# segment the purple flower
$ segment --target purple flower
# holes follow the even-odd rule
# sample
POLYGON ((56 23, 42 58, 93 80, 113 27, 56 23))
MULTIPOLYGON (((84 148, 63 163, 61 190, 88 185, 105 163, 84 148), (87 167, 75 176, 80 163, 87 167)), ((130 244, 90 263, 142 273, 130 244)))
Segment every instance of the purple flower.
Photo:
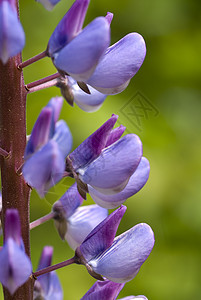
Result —
MULTIPOLYGON (((131 134, 126 135, 120 139, 120 136, 124 133, 125 127, 121 126, 113 130, 112 129, 117 120, 118 116, 114 115, 89 137, 77 148, 71 153, 67 159, 67 170, 73 170, 74 174, 76 174, 83 183, 106 195, 112 195, 121 192, 126 186, 130 178, 137 169, 142 157, 142 144, 138 136, 131 134)), ((140 190, 140 184, 145 183, 147 179, 147 172, 144 172, 144 178, 142 178, 138 187, 140 190)), ((118 202, 126 199, 124 194, 123 199, 118 199, 118 202)), ((140 173, 140 167, 139 169, 139 175, 140 173)), ((91 191, 93 193, 92 188, 91 191)))
POLYGON ((95 283, 89 290, 81 299, 82 300, 100 300, 98 299, 105 300, 115 300, 117 297, 122 288, 123 288, 124 284, 120 283, 113 282, 108 280, 104 280, 106 281, 96 281, 95 283))
POLYGON ((24 245, 21 236, 21 232, 19 215, 17 209, 9 209, 6 211, 5 222, 5 242, 2 249, 0 251, 0 266, 1 264, 0 273, 0 281, 9 291, 12 296, 16 290, 27 281, 32 272, 32 268, 31 263, 29 258, 26 254, 24 250, 24 245))
POLYGON ((56 184, 63 176, 65 168, 65 158, 68 154, 72 146, 72 136, 68 127, 63 120, 58 121, 57 122, 62 105, 63 99, 60 97, 56 97, 51 99, 46 107, 42 109, 33 129, 25 150, 25 163, 23 167, 23 174, 26 181, 29 185, 35 188, 42 198, 48 190, 50 188, 56 184))
POLYGON ((145 184, 147 181, 149 176, 150 166, 148 160, 144 157, 143 156, 136 170, 130 178, 127 185, 126 186, 121 192, 111 195, 107 195, 100 192, 96 189, 89 185, 88 186, 89 193, 94 201, 99 205, 108 209, 112 209, 117 207, 124 203, 126 199, 132 196, 138 192, 145 184))
MULTIPOLYGON (((62 300, 63 298, 63 292, 58 278, 56 274, 56 272, 52 271, 54 272, 47 273, 38 277, 39 278, 35 281, 34 288, 34 300, 40 299, 51 300, 62 300)), ((40 270, 47 267, 51 265, 52 258, 53 252, 53 248, 49 246, 45 246, 43 249, 40 260, 39 265, 37 270, 40 270)))
POLYGON ((102 208, 97 205, 91 205, 79 207, 82 203, 83 200, 78 191, 76 183, 70 187, 67 191, 53 206, 53 211, 55 214, 55 224, 60 235, 62 239, 66 240, 72 249, 76 249, 84 240, 89 233, 102 221, 107 217, 108 213, 107 209, 102 208))
POLYGON ((61 1, 59 0, 36 0, 36 2, 40 2, 47 10, 52 10, 57 3, 61 1))
POLYGON ((96 227, 86 238, 82 244, 76 249, 76 253, 78 262, 84 264, 87 268, 88 272, 94 277, 98 279, 102 276, 114 282, 120 283, 124 283, 134 278, 139 271, 142 265, 148 257, 154 245, 154 235, 152 229, 145 223, 138 224, 122 234, 114 238, 119 224, 124 213, 127 207, 121 206, 96 227))
POLYGON ((99 91, 104 94, 116 94, 121 92, 127 87, 129 83, 131 78, 137 73, 141 66, 144 60, 146 53, 146 46, 144 40, 140 34, 136 33, 130 33, 113 45, 108 48, 105 52, 98 65, 91 77, 87 81, 87 83, 99 91))
POLYGON ((49 40, 47 51, 57 69, 73 77, 76 81, 85 82, 93 73, 101 57, 109 45, 110 41, 110 27, 108 21, 103 17, 99 17, 94 20, 86 27, 82 30, 84 20, 88 6, 90 0, 77 0, 59 23, 49 40))
POLYGON ((14 56, 21 52, 24 46, 25 42, 25 37, 23 29, 21 24, 18 18, 14 0, 0 0, 0 58, 4 65, 8 60, 9 58, 14 56))

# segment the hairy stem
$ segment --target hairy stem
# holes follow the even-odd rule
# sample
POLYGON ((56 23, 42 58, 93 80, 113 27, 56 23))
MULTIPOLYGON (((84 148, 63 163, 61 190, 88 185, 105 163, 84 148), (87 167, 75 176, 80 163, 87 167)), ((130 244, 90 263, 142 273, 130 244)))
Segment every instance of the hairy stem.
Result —
MULTIPOLYGON (((20 54, 10 60, 4 65, 0 62, 0 143, 1 147, 10 153, 9 157, 0 156, 0 157, 2 192, 2 224, 4 231, 5 213, 8 208, 17 208, 20 216, 22 236, 24 242, 26 254, 30 256, 29 224, 29 197, 30 189, 24 181, 23 176, 19 176, 16 171, 23 163, 23 158, 26 141, 26 91, 24 87, 23 73, 16 68, 21 62, 21 56, 20 54)), ((7 300, 33 299, 33 279, 29 279, 24 285, 19 288, 13 296, 4 288, 4 299, 7 300)))

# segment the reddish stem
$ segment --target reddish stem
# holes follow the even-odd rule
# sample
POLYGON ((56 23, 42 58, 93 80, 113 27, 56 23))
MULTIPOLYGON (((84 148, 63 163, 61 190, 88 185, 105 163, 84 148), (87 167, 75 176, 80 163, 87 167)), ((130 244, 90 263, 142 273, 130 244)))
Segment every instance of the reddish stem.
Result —
POLYGON ((18 64, 17 67, 20 70, 28 66, 29 65, 33 64, 33 63, 38 61, 43 58, 47 56, 47 50, 44 51, 37 55, 25 61, 18 64))
POLYGON ((32 88, 40 85, 44 83, 48 82, 61 76, 60 73, 57 72, 57 73, 51 75, 41 79, 28 84, 25 86, 27 90, 31 89, 32 88))
POLYGON ((55 213, 53 212, 50 213, 30 223, 30 230, 50 220, 54 218, 55 217, 55 213))
POLYGON ((33 276, 36 277, 37 277, 50 272, 66 266, 70 265, 74 263, 76 263, 75 258, 76 257, 74 257, 70 259, 60 263, 48 267, 35 272, 34 274, 33 272, 33 276))

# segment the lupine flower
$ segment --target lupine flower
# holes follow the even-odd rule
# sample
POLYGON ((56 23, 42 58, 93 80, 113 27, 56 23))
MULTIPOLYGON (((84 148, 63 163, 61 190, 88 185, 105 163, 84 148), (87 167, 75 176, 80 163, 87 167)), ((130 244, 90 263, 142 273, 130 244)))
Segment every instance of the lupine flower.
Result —
POLYGON ((21 52, 24 46, 25 42, 25 37, 23 29, 18 17, 15 5, 15 0, 0 0, 0 58, 4 65, 8 60, 9 58, 14 56, 21 52))
MULTIPOLYGON (((52 271, 54 272, 47 273, 38 277, 34 284, 34 295, 33 299, 35 300, 39 299, 50 300, 62 300, 63 298, 63 292, 58 278, 56 274, 56 272, 52 271)), ((53 248, 49 246, 45 246, 43 249, 40 260, 39 265, 37 270, 40 270, 47 267, 51 265, 52 258, 53 252, 53 248)))
POLYGON ((106 195, 100 192, 96 189, 89 185, 88 186, 89 193, 94 201, 99 205, 108 209, 116 208, 125 202, 127 198, 131 197, 135 194, 144 186, 148 179, 150 170, 150 166, 148 160, 144 157, 143 156, 136 170, 130 178, 127 185, 126 186, 121 192, 111 195, 106 195))
MULTIPOLYGON (((136 172, 142 158, 142 144, 138 136, 131 134, 126 135, 120 139, 126 127, 121 126, 113 130, 112 129, 117 120, 118 116, 114 115, 106 122, 71 153, 67 159, 67 170, 70 170, 76 174, 83 183, 106 195, 116 194, 122 191, 126 186, 131 176, 136 172)), ((135 189, 140 189, 147 180, 147 172, 141 172, 141 167, 139 167, 139 185, 136 183, 135 189)), ((130 187, 129 187, 122 199, 122 194, 116 202, 124 201, 130 192, 130 187)), ((94 193, 91 188, 91 193, 94 193)))
POLYGON ((130 33, 113 45, 109 47, 110 38, 109 37, 110 32, 109 28, 114 14, 108 13, 105 18, 101 17, 94 20, 82 31, 81 31, 85 15, 88 7, 89 1, 85 1, 77 0, 61 21, 50 38, 48 46, 48 55, 52 58, 53 62, 58 70, 70 75, 77 81, 85 82, 105 95, 112 94, 116 94, 122 92, 128 85, 131 79, 139 70, 144 60, 146 53, 146 48, 144 40, 138 33, 130 33), (72 25, 72 17, 74 20, 72 25))
POLYGON ((39 195, 43 197, 45 193, 63 177, 65 166, 65 158, 68 154, 72 146, 72 136, 68 127, 63 120, 57 121, 59 116, 63 101, 61 97, 57 97, 51 99, 47 106, 42 110, 36 122, 26 147, 25 152, 25 163, 23 167, 23 174, 25 179, 28 184, 36 189, 39 195))
POLYGON ((62 239, 65 239, 71 247, 72 249, 76 249, 84 240, 89 233, 102 221, 107 217, 108 213, 107 209, 102 208, 97 205, 91 205, 79 207, 82 203, 83 200, 78 191, 76 183, 70 187, 67 191, 53 206, 53 212, 55 212, 55 224, 62 239))
POLYGON ((117 297, 122 288, 123 288, 124 284, 120 283, 117 283, 107 280, 103 281, 96 281, 95 283, 89 290, 81 299, 82 300, 100 300, 98 299, 105 300, 115 300, 117 297))
POLYGON ((150 226, 144 223, 138 224, 122 234, 114 238, 119 224, 124 213, 127 207, 121 206, 96 227, 86 238, 82 244, 76 249, 76 254, 78 262, 84 264, 91 275, 100 280, 101 276, 105 277, 113 282, 124 283, 134 278, 139 271, 142 265, 148 257, 154 245, 154 235, 150 226))
POLYGON ((76 0, 70 9, 57 26, 49 40, 47 51, 57 69, 62 71, 67 74, 72 76, 76 81, 85 82, 93 73, 101 57, 109 45, 110 41, 110 27, 108 21, 103 17, 99 17, 94 20, 86 27, 82 30, 84 20, 88 6, 90 0, 76 0))
POLYGON ((21 236, 21 232, 19 215, 17 209, 9 209, 6 211, 5 222, 5 242, 2 249, 0 251, 0 282, 9 290, 10 294, 14 294, 17 289, 27 281, 32 272, 32 268, 31 263, 29 258, 26 254, 24 250, 24 245, 21 236))
POLYGON ((57 3, 61 1, 59 0, 36 0, 36 2, 40 2, 47 10, 52 10, 57 3))

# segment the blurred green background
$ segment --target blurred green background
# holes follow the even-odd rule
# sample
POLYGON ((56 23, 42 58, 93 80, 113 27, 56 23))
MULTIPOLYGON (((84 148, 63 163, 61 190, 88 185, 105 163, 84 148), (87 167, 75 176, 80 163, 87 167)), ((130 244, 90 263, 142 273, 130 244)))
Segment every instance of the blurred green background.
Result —
MULTIPOLYGON (((89 7, 85 23, 86 24, 96 17, 110 11, 114 13, 114 18, 111 26, 112 44, 128 33, 135 31, 143 35, 147 46, 147 55, 143 65, 126 90, 118 95, 108 97, 100 110, 92 114, 85 113, 76 106, 72 108, 65 102, 60 116, 67 121, 73 135, 75 147, 114 113, 119 114, 119 122, 127 126, 127 132, 133 132, 139 135, 143 143, 144 155, 149 159, 151 167, 150 178, 144 189, 125 203, 128 209, 120 225, 118 234, 141 222, 147 222, 154 230, 156 242, 152 253, 135 279, 126 284, 119 297, 143 294, 150 300, 164 300, 175 299, 180 300, 201 299, 201 199, 201 138, 201 88, 200 84, 201 72, 201 2, 193 0, 151 0, 98 1, 93 0, 89 7), (140 108, 140 104, 146 106, 147 110, 140 108), (132 114, 135 108, 136 115, 132 114)), ((56 25, 73 2, 69 0, 62 0, 52 12, 47 12, 40 4, 30 0, 20 0, 21 19, 26 35, 26 45, 23 52, 24 60, 46 49, 48 39, 56 25)), ((54 264, 74 256, 66 243, 61 241, 55 229, 52 221, 31 231, 31 250, 34 270, 36 269, 41 251, 44 245, 54 245, 54 264)), ((73 265, 57 271, 64 288, 64 300, 77 300, 83 296, 95 281, 82 266, 73 265)), ((31 197, 31 220, 37 219, 50 211, 52 203, 59 198, 71 182, 66 180, 51 190, 45 199, 40 199, 34 191, 31 197)), ((27 106, 27 129, 29 134, 41 109, 51 97, 61 94, 57 88, 52 88, 28 95, 27 106)), ((28 83, 56 72, 49 58, 47 58, 28 67, 24 71, 25 82, 28 83)), ((87 204, 93 202, 88 198, 87 204)), ((0 299, 3 294, 0 289, 0 299)))

